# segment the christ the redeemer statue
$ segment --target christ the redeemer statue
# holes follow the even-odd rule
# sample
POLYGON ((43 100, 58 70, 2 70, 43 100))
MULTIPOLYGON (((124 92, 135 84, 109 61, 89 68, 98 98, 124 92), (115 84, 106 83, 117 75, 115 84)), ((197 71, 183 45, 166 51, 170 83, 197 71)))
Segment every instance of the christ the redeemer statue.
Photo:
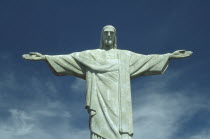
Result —
POLYGON ((72 75, 86 80, 87 89, 86 98, 86 108, 90 116, 89 126, 91 134, 91 139, 131 139, 133 135, 132 103, 131 100, 131 89, 130 80, 137 77, 148 75, 163 74, 167 67, 169 60, 174 59, 189 57, 193 53, 190 51, 180 50, 170 53, 160 55, 156 54, 148 55, 138 54, 130 51, 117 49, 116 29, 112 25, 107 25, 102 30, 101 35, 100 48, 98 49, 82 51, 83 52, 77 52, 65 55, 43 55, 36 52, 32 52, 23 55, 23 59, 38 61, 46 61, 55 75, 61 76, 66 75, 72 75))

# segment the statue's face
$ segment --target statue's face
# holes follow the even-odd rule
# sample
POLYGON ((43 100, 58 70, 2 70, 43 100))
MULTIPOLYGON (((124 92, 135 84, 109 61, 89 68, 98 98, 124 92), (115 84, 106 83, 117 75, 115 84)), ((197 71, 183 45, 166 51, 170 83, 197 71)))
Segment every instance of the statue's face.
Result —
POLYGON ((115 37, 115 32, 114 28, 110 27, 106 27, 108 28, 105 28, 103 34, 104 32, 103 36, 103 40, 105 45, 111 47, 109 46, 113 46, 114 41, 115 37))

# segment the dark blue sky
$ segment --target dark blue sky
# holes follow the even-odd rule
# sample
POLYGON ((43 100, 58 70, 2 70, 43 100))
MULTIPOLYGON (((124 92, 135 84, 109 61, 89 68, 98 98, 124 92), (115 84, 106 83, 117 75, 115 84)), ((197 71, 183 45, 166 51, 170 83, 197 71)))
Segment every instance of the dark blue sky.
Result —
POLYGON ((89 134, 88 125, 88 115, 84 108, 85 102, 85 82, 70 76, 60 77, 54 76, 44 62, 25 61, 21 57, 22 54, 30 52, 38 52, 49 55, 64 54, 91 49, 95 49, 99 47, 100 34, 102 27, 109 24, 115 26, 117 30, 118 44, 118 49, 124 49, 144 54, 162 54, 171 52, 182 49, 194 51, 192 56, 188 58, 179 60, 172 60, 167 71, 163 75, 143 77, 132 81, 132 90, 134 114, 134 129, 135 127, 134 139, 175 139, 179 138, 186 139, 205 139, 210 138, 210 124, 209 120, 210 114, 210 77, 209 73, 210 63, 209 55, 210 45, 210 1, 206 0, 160 0, 114 1, 91 0, 87 1, 77 0, 64 0, 60 1, 50 0, 38 0, 34 1, 18 0, 0 0, 0 60, 1 64, 0 73, 0 138, 5 139, 35 139, 39 138, 52 139, 78 139, 88 138, 89 134))

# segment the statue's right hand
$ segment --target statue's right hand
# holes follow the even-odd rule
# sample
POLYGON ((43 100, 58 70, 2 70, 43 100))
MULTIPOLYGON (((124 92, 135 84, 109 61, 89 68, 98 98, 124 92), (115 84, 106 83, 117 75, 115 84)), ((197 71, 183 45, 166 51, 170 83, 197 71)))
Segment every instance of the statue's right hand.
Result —
POLYGON ((31 52, 28 54, 23 54, 22 57, 27 60, 40 61, 46 61, 46 59, 45 55, 43 55, 37 52, 31 52))

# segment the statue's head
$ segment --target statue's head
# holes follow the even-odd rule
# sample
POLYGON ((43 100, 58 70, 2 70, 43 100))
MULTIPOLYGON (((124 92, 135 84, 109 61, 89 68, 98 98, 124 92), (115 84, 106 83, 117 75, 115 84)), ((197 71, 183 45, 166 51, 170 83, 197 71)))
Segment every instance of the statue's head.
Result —
POLYGON ((117 43, 116 32, 116 28, 115 30, 114 26, 110 25, 106 25, 108 26, 103 27, 101 34, 100 47, 100 49, 105 49, 107 50, 112 49, 116 49, 117 47, 117 43))

